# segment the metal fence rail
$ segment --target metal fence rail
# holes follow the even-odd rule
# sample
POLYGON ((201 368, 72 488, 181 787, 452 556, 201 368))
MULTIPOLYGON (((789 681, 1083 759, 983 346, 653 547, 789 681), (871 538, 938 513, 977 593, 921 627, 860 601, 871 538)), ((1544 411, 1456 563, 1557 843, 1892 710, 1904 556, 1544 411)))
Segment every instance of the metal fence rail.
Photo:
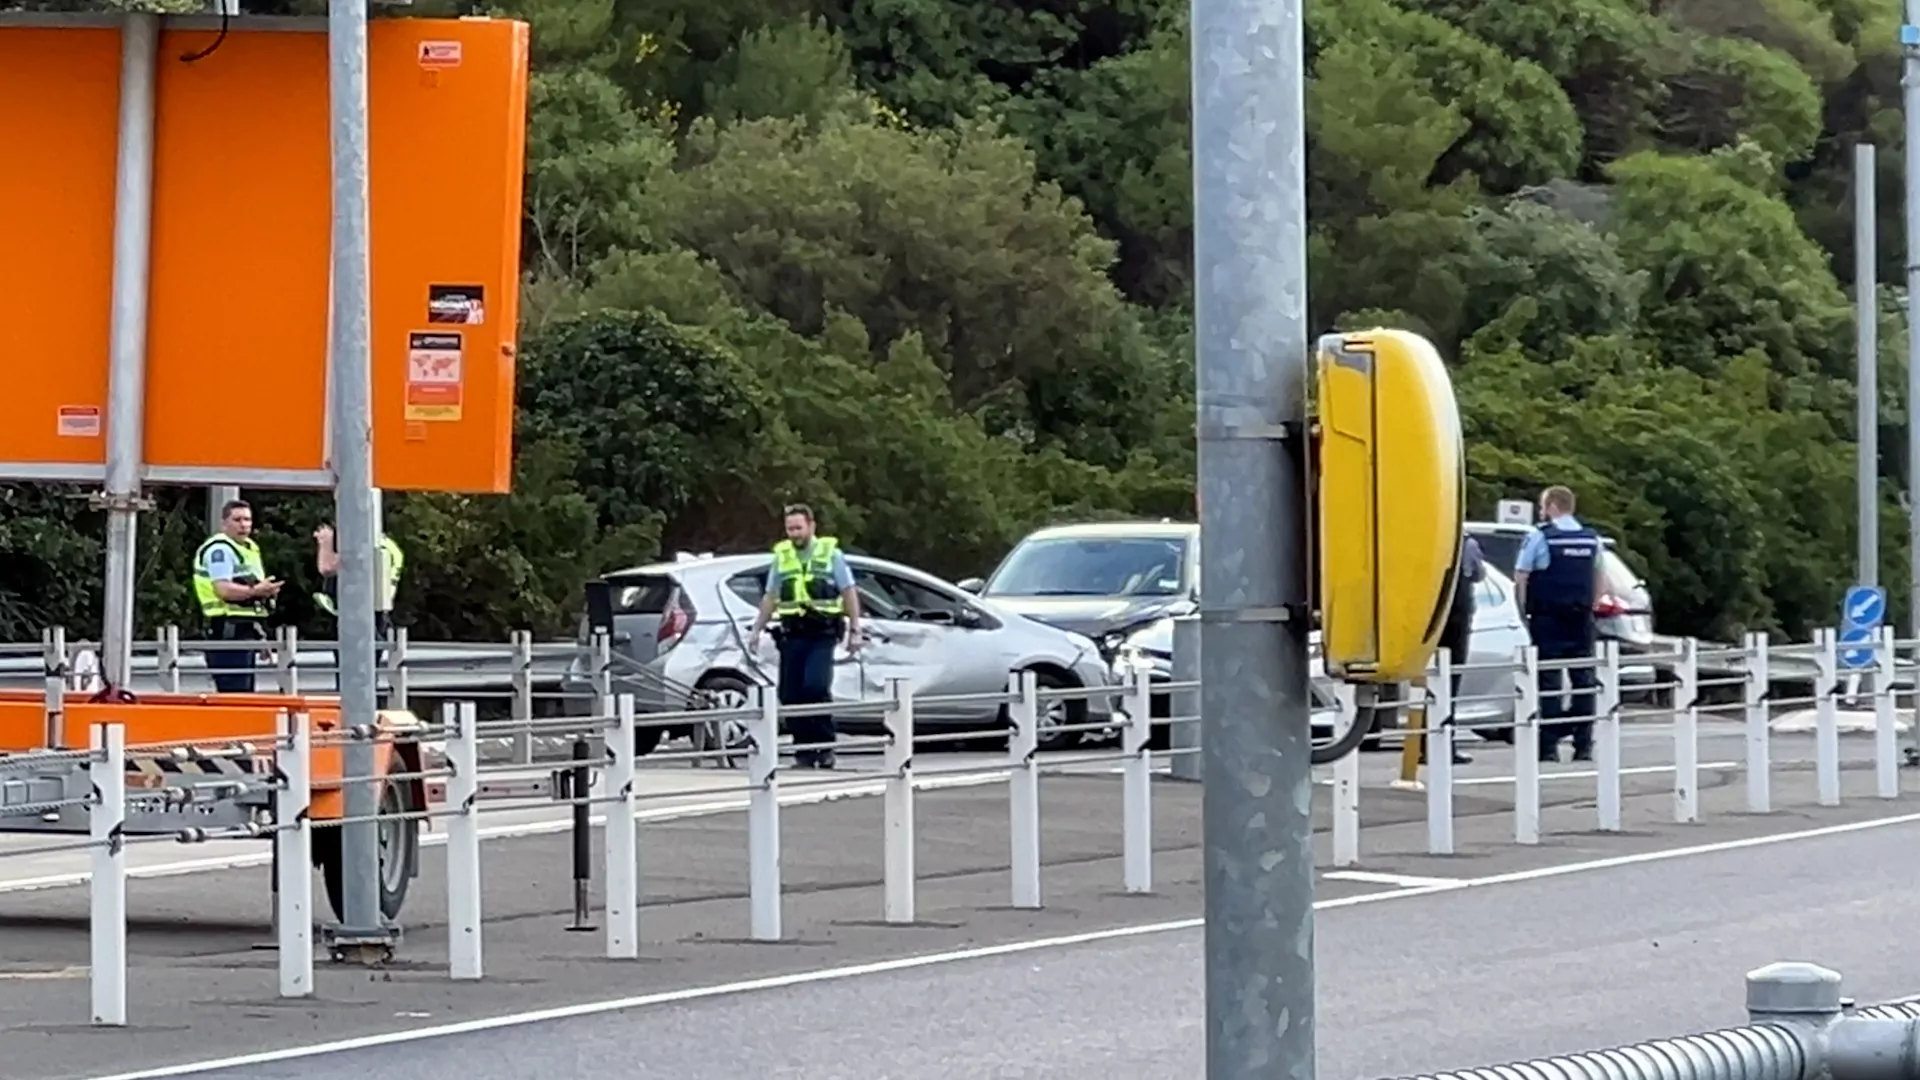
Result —
MULTIPOLYGON (((378 729, 314 730, 302 706, 284 710, 277 734, 242 743, 130 746, 110 706, 86 748, 0 755, 0 829, 41 834, 47 843, 0 856, 89 851, 95 1023, 126 1024, 126 851, 131 844, 253 838, 273 843, 280 994, 295 998, 313 993, 313 854, 356 818, 316 816, 315 756, 357 741, 439 749, 402 760, 375 782, 416 783, 445 797, 381 808, 379 827, 437 819, 445 828, 451 979, 484 978, 484 820, 492 814, 560 805, 570 808, 578 925, 587 923, 593 863, 603 864, 605 954, 614 960, 638 957, 644 806, 672 794, 640 791, 639 770, 718 764, 738 770, 701 793, 744 795, 747 823, 747 929, 752 940, 782 941, 784 888, 781 861, 783 793, 844 790, 848 775, 782 769, 783 756, 801 749, 783 729, 795 717, 826 712, 873 727, 879 734, 839 738, 838 750, 879 750, 883 767, 870 777, 883 802, 876 824, 884 862, 879 915, 894 925, 916 920, 916 799, 922 790, 958 783, 1006 786, 1009 903, 1024 910, 1045 906, 1041 776, 1108 763, 1119 775, 1114 826, 1120 837, 1119 883, 1129 894, 1154 891, 1154 776, 1194 754, 1196 679, 1165 681, 1137 666, 1116 685, 1043 689, 1035 672, 1016 673, 1003 691, 952 695, 921 694, 907 679, 890 680, 883 697, 866 702, 784 707, 763 687, 745 707, 642 712, 634 694, 603 695, 579 716, 483 715, 475 701, 447 702, 428 721, 378 729), (922 730, 916 713, 1006 709, 1006 750, 986 761, 943 761, 925 751, 981 736, 978 730, 922 730), (570 758, 543 779, 481 757, 482 743, 502 739, 563 742, 570 758), (741 742, 635 754, 644 731, 720 723, 742 731, 741 742), (140 760, 264 762, 264 766, 203 777, 170 776, 159 788, 129 783, 140 760), (1054 756, 1039 751, 1042 731, 1117 737, 1117 746, 1096 753, 1054 756), (1103 700, 1098 719, 1062 725, 1063 703, 1103 700)), ((1602 831, 1622 828, 1621 728, 1653 720, 1670 728, 1673 821, 1697 821, 1701 718, 1721 713, 1745 726, 1747 810, 1772 811, 1770 725, 1783 709, 1814 710, 1817 802, 1838 805, 1840 688, 1832 634, 1809 645, 1772 645, 1756 634, 1738 649, 1685 643, 1669 658, 1670 704, 1633 706, 1620 698, 1622 656, 1610 643, 1588 658, 1543 661, 1532 648, 1503 663, 1465 666, 1505 681, 1519 766, 1513 770, 1512 840, 1525 846, 1542 841, 1542 785, 1590 782, 1602 831), (1584 665, 1594 668, 1593 700, 1573 711, 1595 723, 1593 771, 1553 776, 1541 770, 1542 675, 1584 665), (1781 654, 1810 656, 1822 675, 1809 694, 1773 694, 1766 672, 1781 654)), ((1433 723, 1425 792, 1429 852, 1452 855, 1456 846, 1452 740, 1473 725, 1453 723, 1452 668, 1442 659, 1406 698, 1433 723)), ((1900 795, 1892 732, 1912 694, 1895 677, 1913 674, 1889 639, 1862 703, 1874 724, 1876 799, 1900 795)), ((1331 766, 1333 862, 1344 867, 1360 860, 1364 802, 1357 755, 1331 766)), ((1753 1062, 1753 1080, 1796 1068, 1776 1034, 1722 1035, 1700 1045, 1753 1062)), ((1585 1064, 1564 1075, 1624 1076, 1622 1061, 1681 1060, 1681 1043, 1585 1064)), ((74 695, 57 669, 45 676, 50 720, 74 695)), ((1342 694, 1336 728, 1362 721, 1352 694, 1342 694)), ((1913 1019, 1910 1012, 1860 1014, 1859 1019, 1913 1019)))
POLYGON ((1915 1080, 1920 1077, 1920 1011, 1900 1004, 1853 1010, 1841 996, 1841 975, 1813 964, 1792 962, 1772 964, 1747 974, 1748 1026, 1560 1056, 1402 1078, 1406 1080, 1915 1080))

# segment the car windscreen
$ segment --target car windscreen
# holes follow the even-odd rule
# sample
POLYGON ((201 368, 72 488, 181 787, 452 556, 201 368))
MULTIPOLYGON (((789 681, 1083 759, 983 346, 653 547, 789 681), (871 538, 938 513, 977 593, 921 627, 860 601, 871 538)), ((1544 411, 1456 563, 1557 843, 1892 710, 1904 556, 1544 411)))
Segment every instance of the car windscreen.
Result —
POLYGON ((1054 537, 1029 539, 1016 546, 983 589, 984 595, 1008 597, 1072 596, 1174 596, 1183 592, 1188 544, 1182 537, 1054 537))
POLYGON ((1504 531, 1470 532, 1477 542, 1486 561, 1510 576, 1514 574, 1520 550, 1525 538, 1524 533, 1504 531))

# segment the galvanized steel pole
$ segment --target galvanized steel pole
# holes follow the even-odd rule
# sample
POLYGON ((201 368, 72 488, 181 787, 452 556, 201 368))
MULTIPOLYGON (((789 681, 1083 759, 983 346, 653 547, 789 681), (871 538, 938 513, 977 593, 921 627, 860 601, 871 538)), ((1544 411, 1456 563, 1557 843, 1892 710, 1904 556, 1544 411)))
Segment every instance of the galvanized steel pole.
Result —
POLYGON ((1857 390, 1858 401, 1856 426, 1858 545, 1856 582, 1866 585, 1878 584, 1878 460, 1876 170, 1875 146, 1857 143, 1854 155, 1854 181, 1857 390))
MULTIPOLYGON (((331 447, 336 502, 337 596, 341 707, 346 725, 369 730, 376 720, 376 675, 374 627, 376 542, 371 440, 370 245, 367 55, 367 0, 332 0, 329 10, 332 194, 332 300, 329 356, 332 430, 331 447)), ((363 737, 347 743, 343 757, 345 817, 342 840, 343 919, 333 939, 335 954, 365 959, 372 955, 357 948, 389 945, 394 936, 381 917, 375 791, 370 782, 375 770, 374 745, 363 737)))
MULTIPOLYGON (((1920 639, 1920 422, 1914 418, 1920 405, 1920 0, 1904 0, 1904 18, 1900 31, 1903 59, 1901 79, 1904 121, 1904 213, 1906 242, 1907 386, 1907 484, 1909 595, 1908 624, 1910 637, 1920 639)), ((1916 724, 1907 756, 1908 765, 1920 765, 1920 724, 1916 724)))
POLYGON ((1301 0, 1195 0, 1191 8, 1199 492, 1203 551, 1201 679, 1208 1080, 1312 1080, 1315 1072, 1310 754, 1306 604, 1305 380, 1309 349, 1306 302, 1303 35, 1301 0))
POLYGON ((207 505, 207 530, 209 535, 220 530, 223 523, 222 510, 227 503, 240 498, 240 488, 236 485, 219 485, 207 489, 208 500, 207 505))
POLYGON ((137 520, 141 494, 149 294, 158 19, 148 12, 124 15, 121 24, 121 58, 115 198, 104 500, 108 516, 102 644, 102 675, 107 684, 122 688, 130 683, 134 623, 137 520))

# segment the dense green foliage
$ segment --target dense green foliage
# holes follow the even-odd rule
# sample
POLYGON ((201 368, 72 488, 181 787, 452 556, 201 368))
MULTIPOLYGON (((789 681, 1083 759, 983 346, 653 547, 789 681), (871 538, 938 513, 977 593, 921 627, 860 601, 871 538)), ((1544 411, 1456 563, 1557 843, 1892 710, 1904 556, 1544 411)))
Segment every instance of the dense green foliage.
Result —
MULTIPOLYGON (((1185 6, 1165 0, 577 0, 418 0, 413 14, 491 13, 530 20, 536 54, 525 214, 525 307, 517 488, 508 498, 392 495, 390 527, 411 549, 402 616, 423 636, 502 635, 512 626, 565 629, 587 574, 669 550, 765 544, 782 501, 805 499, 850 543, 955 576, 984 570, 1027 528, 1070 516, 1192 514, 1191 199, 1185 6)), ((1452 362, 1469 443, 1472 512, 1566 481, 1651 581, 1664 630, 1724 638, 1746 627, 1801 633, 1829 621, 1852 562, 1851 147, 1865 137, 1881 144, 1882 280, 1900 275, 1898 76, 1891 5, 1849 0, 1311 0, 1308 12, 1311 311, 1318 326, 1402 325, 1429 335, 1452 362)), ((51 621, 91 626, 98 612, 99 520, 65 493, 0 491, 0 636, 20 637, 51 621)), ((143 532, 142 623, 183 618, 187 554, 202 527, 200 496, 168 491, 143 532)), ((325 502, 259 496, 274 571, 310 575, 309 533, 325 502)), ((1882 409, 1886 535, 1900 536, 1902 396, 1890 391, 1882 409)), ((1899 295, 1882 298, 1883 387, 1901 387, 1899 295)), ((1902 594, 1905 558, 1892 542, 1882 578, 1902 594)))

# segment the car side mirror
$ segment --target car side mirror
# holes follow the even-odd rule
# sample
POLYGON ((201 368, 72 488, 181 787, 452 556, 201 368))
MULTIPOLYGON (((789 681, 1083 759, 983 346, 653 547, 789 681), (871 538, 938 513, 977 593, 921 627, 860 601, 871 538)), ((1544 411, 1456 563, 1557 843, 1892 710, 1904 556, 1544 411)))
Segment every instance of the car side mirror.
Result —
POLYGON ((958 625, 965 627, 977 627, 981 625, 983 620, 982 613, 973 607, 962 607, 957 610, 953 621, 958 625))
POLYGON ((978 577, 969 577, 956 583, 956 587, 965 592, 977 595, 984 589, 985 581, 978 577))

